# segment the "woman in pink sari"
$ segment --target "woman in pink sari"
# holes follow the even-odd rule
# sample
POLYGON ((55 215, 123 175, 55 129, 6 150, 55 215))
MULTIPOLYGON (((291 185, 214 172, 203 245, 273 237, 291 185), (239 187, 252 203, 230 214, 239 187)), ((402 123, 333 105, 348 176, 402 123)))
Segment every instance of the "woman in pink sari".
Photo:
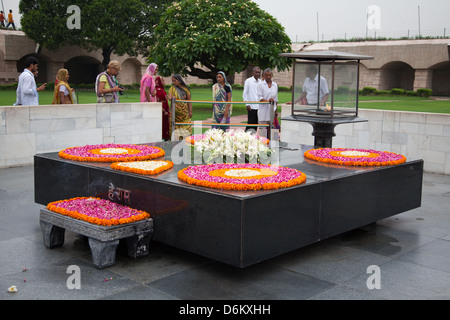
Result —
POLYGON ((145 73, 142 77, 140 83, 140 102, 156 102, 156 87, 155 82, 154 75, 156 75, 158 68, 157 64, 153 63, 151 63, 148 67, 145 73))

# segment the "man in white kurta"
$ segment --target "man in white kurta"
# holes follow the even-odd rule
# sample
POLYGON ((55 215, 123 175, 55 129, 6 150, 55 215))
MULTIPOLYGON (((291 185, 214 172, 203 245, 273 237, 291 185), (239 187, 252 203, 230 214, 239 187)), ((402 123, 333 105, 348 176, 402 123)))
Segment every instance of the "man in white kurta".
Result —
POLYGON ((306 69, 306 78, 303 86, 303 90, 299 97, 294 101, 294 105, 300 102, 306 97, 306 103, 301 104, 314 105, 325 106, 330 94, 328 86, 327 81, 323 76, 319 76, 317 73, 317 67, 313 65, 308 65, 306 69), (320 99, 319 96, 319 80, 320 82, 320 99))
MULTIPOLYGON (((277 84, 273 80, 272 82, 273 73, 271 69, 265 69, 263 75, 264 81, 258 85, 258 100, 261 102, 274 102, 274 107, 275 117, 277 117, 278 88, 277 84)), ((260 104, 258 108, 258 124, 270 124, 271 117, 271 113, 270 104, 260 104)), ((263 134, 267 131, 259 127, 258 135, 267 136, 263 134)))
POLYGON ((25 67, 24 71, 20 75, 18 81, 18 86, 16 92, 16 103, 13 105, 22 105, 26 106, 39 105, 39 96, 37 91, 45 89, 45 84, 38 88, 36 86, 34 72, 36 72, 38 68, 38 60, 33 57, 28 57, 25 63, 25 67))
MULTIPOLYGON (((243 101, 259 101, 258 96, 258 86, 262 81, 260 78, 261 71, 259 67, 253 67, 253 76, 245 80, 244 84, 243 97, 243 101)), ((258 112, 259 104, 246 104, 247 109, 248 113, 248 119, 247 124, 258 124, 258 112)), ((251 130, 251 129, 256 131, 257 127, 246 127, 244 131, 251 130)))
MULTIPOLYGON (((317 105, 318 101, 318 96, 319 76, 317 75, 313 78, 306 78, 303 88, 303 91, 306 92, 307 104, 310 105, 317 105)), ((320 98, 319 105, 323 107, 326 103, 329 95, 329 91, 326 79, 321 76, 320 79, 320 98)))

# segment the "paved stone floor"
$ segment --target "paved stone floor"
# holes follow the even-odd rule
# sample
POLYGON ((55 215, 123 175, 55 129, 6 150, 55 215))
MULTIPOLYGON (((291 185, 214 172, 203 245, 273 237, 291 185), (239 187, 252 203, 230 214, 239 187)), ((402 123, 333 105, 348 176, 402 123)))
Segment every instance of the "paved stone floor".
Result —
POLYGON ((34 203, 33 166, 17 168, 0 169, 0 300, 7 300, 155 299, 160 300, 376 300, 450 299, 450 176, 424 174, 422 206, 418 208, 378 222, 369 226, 340 235, 244 269, 240 269, 223 264, 155 242, 151 243, 150 256, 133 260, 126 255, 126 248, 119 246, 116 264, 100 271, 92 266, 89 247, 86 241, 67 230, 64 247, 56 249, 45 249, 38 219, 41 206, 34 203), (68 284, 76 284, 67 268, 74 265, 79 267, 80 289, 69 289, 68 284), (15 293, 8 293, 7 289, 14 284, 19 290, 15 293), (377 266, 380 270, 372 273, 370 266, 377 266), (372 288, 379 283, 380 289, 372 288))

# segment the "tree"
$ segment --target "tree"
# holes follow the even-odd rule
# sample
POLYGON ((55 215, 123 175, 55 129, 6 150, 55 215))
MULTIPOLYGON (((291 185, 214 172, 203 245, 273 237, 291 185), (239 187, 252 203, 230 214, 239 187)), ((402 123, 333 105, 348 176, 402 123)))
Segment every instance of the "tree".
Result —
POLYGON ((53 50, 66 45, 77 45, 89 50, 102 49, 103 63, 105 67, 109 62, 112 51, 119 55, 127 54, 134 56, 145 51, 149 43, 154 26, 159 20, 160 14, 171 0, 44 0, 20 0, 19 9, 22 15, 21 23, 23 31, 32 39, 44 47, 53 50), (66 23, 72 14, 66 10, 72 5, 80 7, 80 29, 70 29, 66 23))
POLYGON ((291 41, 284 31, 284 27, 272 16, 259 8, 257 4, 248 0, 187 0, 173 3, 164 13, 153 34, 154 43, 149 49, 149 61, 157 63, 161 74, 167 76, 173 73, 187 74, 205 79, 215 79, 217 72, 221 70, 230 75, 241 72, 249 65, 258 65, 262 68, 268 67, 282 71, 289 67, 290 62, 278 54, 291 51, 291 41))

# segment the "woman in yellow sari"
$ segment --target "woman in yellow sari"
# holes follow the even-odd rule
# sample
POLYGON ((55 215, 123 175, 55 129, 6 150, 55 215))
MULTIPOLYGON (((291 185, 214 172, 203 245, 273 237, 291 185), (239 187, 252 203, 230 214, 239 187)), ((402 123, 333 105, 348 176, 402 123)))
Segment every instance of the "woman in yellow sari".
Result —
MULTIPOLYGON (((172 76, 172 85, 169 90, 169 102, 173 97, 177 100, 191 100, 191 94, 190 90, 187 86, 179 73, 172 76)), ((170 124, 172 123, 172 117, 175 116, 175 122, 180 123, 180 122, 189 123, 191 122, 192 114, 192 104, 184 102, 175 102, 175 115, 171 114, 170 117, 170 124)), ((189 125, 175 125, 175 129, 182 129, 187 130, 192 135, 192 127, 189 125)), ((169 135, 172 136, 172 129, 170 125, 169 131, 169 135)))
POLYGON ((69 73, 67 69, 60 69, 57 74, 56 79, 57 81, 55 85, 53 99, 52 103, 55 104, 72 104, 74 103, 72 93, 73 89, 70 86, 68 82, 69 78, 69 73))

